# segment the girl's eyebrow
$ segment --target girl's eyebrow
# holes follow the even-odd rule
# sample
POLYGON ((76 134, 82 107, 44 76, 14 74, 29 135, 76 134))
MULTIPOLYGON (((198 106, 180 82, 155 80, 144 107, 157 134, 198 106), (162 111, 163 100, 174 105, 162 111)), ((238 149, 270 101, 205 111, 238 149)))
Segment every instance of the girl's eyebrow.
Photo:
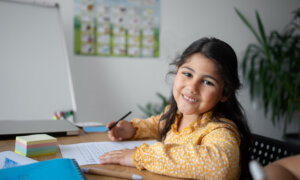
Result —
POLYGON ((187 69, 193 72, 195 72, 195 70, 187 66, 183 66, 185 67, 181 67, 187 69))
MULTIPOLYGON (((210 75, 204 75, 205 78, 209 78, 217 82, 218 83, 220 82, 214 77, 210 75)), ((193 68, 186 66, 185 66, 181 68, 186 69, 187 69, 195 73, 195 70, 193 68)))

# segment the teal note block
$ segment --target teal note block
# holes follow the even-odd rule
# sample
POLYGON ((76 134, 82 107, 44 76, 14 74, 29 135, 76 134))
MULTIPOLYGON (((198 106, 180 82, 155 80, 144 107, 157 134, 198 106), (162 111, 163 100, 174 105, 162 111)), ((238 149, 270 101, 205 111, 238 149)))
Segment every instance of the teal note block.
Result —
POLYGON ((88 132, 86 133, 91 132, 106 132, 107 130, 108 129, 104 126, 94 126, 90 127, 83 127, 84 132, 88 132))

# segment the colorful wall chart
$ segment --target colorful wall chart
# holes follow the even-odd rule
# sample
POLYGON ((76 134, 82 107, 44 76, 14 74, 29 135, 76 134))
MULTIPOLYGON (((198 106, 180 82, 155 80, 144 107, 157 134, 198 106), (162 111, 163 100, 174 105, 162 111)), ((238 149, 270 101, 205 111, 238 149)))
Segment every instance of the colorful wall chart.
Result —
POLYGON ((159 57, 160 11, 160 0, 74 0, 75 13, 74 22, 74 49, 76 54, 83 55, 136 57, 159 57))

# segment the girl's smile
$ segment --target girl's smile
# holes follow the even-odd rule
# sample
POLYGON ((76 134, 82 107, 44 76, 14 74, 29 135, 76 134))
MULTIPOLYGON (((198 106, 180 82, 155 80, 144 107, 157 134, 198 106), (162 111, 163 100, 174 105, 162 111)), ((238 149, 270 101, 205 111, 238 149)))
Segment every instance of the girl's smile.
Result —
POLYGON ((184 115, 195 115, 198 117, 204 113, 212 110, 219 101, 226 102, 226 98, 223 94, 223 88, 224 84, 222 79, 219 75, 217 68, 214 62, 210 59, 199 53, 197 53, 190 56, 183 65, 178 68, 174 81, 173 94, 179 110, 184 115))
POLYGON ((182 94, 182 96, 187 102, 193 104, 191 103, 196 103, 197 101, 197 100, 190 97, 186 95, 182 94))

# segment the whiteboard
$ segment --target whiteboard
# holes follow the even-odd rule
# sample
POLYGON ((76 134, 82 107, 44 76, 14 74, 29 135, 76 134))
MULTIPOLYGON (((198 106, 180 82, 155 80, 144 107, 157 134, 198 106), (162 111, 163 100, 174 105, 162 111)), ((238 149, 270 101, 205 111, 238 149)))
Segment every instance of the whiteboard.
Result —
POLYGON ((45 5, 40 4, 9 1, 0 0, 0 73, 0 120, 34 120, 53 119, 53 112, 60 111, 72 110, 76 111, 76 107, 68 57, 61 19, 58 6, 49 4, 45 5))

